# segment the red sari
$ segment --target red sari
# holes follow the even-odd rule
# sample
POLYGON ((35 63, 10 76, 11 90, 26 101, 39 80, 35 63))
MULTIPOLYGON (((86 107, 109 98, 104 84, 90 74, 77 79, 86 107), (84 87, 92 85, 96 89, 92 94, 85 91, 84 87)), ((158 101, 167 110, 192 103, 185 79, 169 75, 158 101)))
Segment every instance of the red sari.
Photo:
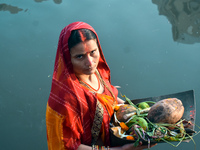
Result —
POLYGON ((104 142, 105 146, 110 145, 109 128, 110 117, 113 113, 113 110, 111 106, 114 102, 114 99, 111 93, 105 86, 104 94, 95 94, 86 88, 83 87, 79 82, 73 71, 68 45, 68 40, 70 36, 72 30, 75 30, 83 28, 88 29, 92 31, 96 34, 99 45, 100 57, 99 63, 97 68, 100 75, 109 88, 116 97, 118 93, 117 89, 110 84, 110 70, 105 60, 99 41, 97 34, 91 26, 83 22, 75 22, 65 27, 61 32, 59 39, 54 69, 51 90, 47 105, 46 116, 47 137, 48 145, 49 150, 64 150, 62 149, 74 150, 78 148, 80 144, 91 145, 92 138, 91 131, 95 115, 97 100, 97 98, 103 107, 103 119, 101 129, 101 137, 104 142))

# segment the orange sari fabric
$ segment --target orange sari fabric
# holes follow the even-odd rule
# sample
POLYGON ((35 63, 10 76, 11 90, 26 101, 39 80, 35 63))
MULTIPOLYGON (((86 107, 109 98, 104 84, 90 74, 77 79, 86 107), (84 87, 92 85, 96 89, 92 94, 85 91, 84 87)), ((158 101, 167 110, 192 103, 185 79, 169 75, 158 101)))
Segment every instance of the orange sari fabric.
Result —
MULTIPOLYGON (((90 145, 92 140, 91 132, 91 128, 93 123, 96 107, 97 97, 102 104, 104 109, 103 120, 101 131, 101 135, 104 141, 104 145, 109 145, 109 124, 110 118, 108 112, 112 115, 113 111, 109 103, 113 101, 113 99, 107 99, 108 97, 102 95, 94 94, 90 91, 86 89, 81 85, 73 72, 73 68, 71 63, 70 54, 68 46, 68 40, 70 36, 72 30, 75 30, 83 28, 89 29, 95 33, 97 37, 97 41, 99 44, 100 56, 100 60, 97 68, 101 76, 108 86, 112 91, 116 98, 118 93, 117 89, 110 84, 110 70, 105 60, 99 41, 97 34, 91 26, 83 22, 74 22, 64 28, 61 32, 59 39, 54 69, 51 90, 47 105, 46 116, 46 120, 47 136, 48 146, 49 150, 61 150, 65 149, 72 150, 76 150, 80 144, 90 145)), ((105 88, 104 94, 111 97, 111 93, 105 88)))

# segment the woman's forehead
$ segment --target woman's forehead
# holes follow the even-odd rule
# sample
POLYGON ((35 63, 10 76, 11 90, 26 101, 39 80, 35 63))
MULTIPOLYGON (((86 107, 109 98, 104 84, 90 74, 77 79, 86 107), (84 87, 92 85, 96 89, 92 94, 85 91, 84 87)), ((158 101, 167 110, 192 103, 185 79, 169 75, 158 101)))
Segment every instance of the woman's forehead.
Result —
POLYGON ((86 53, 97 49, 98 48, 96 40, 87 40, 89 41, 85 41, 78 44, 71 48, 70 52, 72 53, 70 54, 75 53, 86 53))

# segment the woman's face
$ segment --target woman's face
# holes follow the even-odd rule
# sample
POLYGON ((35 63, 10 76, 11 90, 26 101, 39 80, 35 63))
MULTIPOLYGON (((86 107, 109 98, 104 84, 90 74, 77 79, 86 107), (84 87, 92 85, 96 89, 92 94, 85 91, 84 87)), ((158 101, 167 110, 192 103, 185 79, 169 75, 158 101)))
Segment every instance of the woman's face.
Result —
POLYGON ((90 75, 94 73, 96 69, 99 62, 100 55, 96 40, 94 39, 95 40, 90 40, 83 42, 80 43, 71 48, 70 52, 71 56, 71 60, 73 67, 74 72, 76 75, 77 76, 86 75, 90 75))

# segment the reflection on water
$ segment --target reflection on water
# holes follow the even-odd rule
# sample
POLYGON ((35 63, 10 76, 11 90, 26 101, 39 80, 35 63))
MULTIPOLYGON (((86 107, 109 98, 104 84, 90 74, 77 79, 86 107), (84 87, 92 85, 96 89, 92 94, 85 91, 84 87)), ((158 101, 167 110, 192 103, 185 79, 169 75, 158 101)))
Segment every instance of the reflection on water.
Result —
POLYGON ((21 8, 19 8, 15 6, 4 4, 0 4, 0 11, 8 11, 12 14, 14 14, 19 13, 17 12, 24 10, 21 8))
POLYGON ((153 3, 157 5, 158 5, 159 14, 162 15, 166 16, 169 21, 172 25, 172 29, 173 37, 174 41, 180 42, 182 43, 191 44, 199 42, 200 44, 200 1, 198 0, 183 0, 179 1, 171 0, 152 0, 153 3))
MULTIPOLYGON (((62 0, 53 0, 54 2, 54 3, 58 4, 62 3, 62 0)), ((38 2, 46 1, 48 0, 35 0, 33 1, 38 2)))
MULTIPOLYGON (((23 10, 23 9, 16 6, 9 5, 4 3, 3 3, 1 4, 0 5, 0 11, 9 11, 11 14, 15 14, 23 10)), ((57 4, 61 4, 62 2, 62 0, 53 0, 53 2, 57 4)), ((33 0, 36 2, 41 2, 46 1, 48 0, 33 0)), ((25 13, 27 10, 29 9, 25 9, 25 13)))
POLYGON ((62 0, 52 0, 57 4, 63 3, 62 2, 62 0))
POLYGON ((33 0, 36 2, 40 2, 45 1, 47 0, 33 0))

